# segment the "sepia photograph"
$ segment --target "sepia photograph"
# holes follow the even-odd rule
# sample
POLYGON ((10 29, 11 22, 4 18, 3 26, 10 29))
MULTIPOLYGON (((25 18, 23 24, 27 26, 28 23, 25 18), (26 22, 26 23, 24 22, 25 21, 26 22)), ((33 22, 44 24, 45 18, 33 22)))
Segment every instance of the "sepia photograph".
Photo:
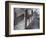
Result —
POLYGON ((39 26, 40 22, 39 24, 40 20, 40 9, 38 8, 14 8, 14 30, 19 30, 32 29, 39 29, 39 26))

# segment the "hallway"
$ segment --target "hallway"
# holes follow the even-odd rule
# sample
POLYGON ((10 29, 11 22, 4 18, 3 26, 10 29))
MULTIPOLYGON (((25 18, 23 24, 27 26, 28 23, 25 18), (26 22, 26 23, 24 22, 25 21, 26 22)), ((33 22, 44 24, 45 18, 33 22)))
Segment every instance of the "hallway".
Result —
MULTIPOLYGON (((32 9, 25 10, 25 12, 23 8, 23 13, 21 10, 20 12, 18 8, 15 12, 17 15, 16 16, 14 20, 15 20, 14 30, 15 28, 15 30, 19 30, 30 29, 39 29, 40 28, 39 25, 39 20, 40 20, 38 12, 35 10, 34 13, 32 9), (16 12, 16 11, 17 11, 18 12, 16 12)), ((21 9, 22 9, 22 8, 21 7, 21 9)))

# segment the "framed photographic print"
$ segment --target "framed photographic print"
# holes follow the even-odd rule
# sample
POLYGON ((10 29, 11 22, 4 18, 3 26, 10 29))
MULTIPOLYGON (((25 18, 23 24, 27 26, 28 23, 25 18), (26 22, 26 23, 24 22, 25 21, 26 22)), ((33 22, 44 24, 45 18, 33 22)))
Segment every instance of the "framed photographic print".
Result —
POLYGON ((40 3, 30 2, 25 2, 11 1, 6 1, 5 4, 5 35, 6 37, 11 36, 21 36, 34 35, 44 35, 45 33, 45 4, 44 3, 40 3))

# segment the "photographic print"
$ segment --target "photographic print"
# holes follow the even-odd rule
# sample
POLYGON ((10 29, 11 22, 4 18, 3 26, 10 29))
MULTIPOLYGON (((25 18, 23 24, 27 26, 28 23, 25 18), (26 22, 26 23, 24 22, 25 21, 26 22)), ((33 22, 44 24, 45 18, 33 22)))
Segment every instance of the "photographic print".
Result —
POLYGON ((17 36, 21 36, 34 35, 44 35, 45 33, 45 4, 44 3, 40 3, 30 2, 24 2, 10 1, 6 1, 5 4, 5 36, 8 37, 17 36))
POLYGON ((40 22, 39 24, 40 20, 40 9, 38 8, 14 8, 14 28, 15 30, 19 30, 32 29, 39 29, 39 26, 40 22))

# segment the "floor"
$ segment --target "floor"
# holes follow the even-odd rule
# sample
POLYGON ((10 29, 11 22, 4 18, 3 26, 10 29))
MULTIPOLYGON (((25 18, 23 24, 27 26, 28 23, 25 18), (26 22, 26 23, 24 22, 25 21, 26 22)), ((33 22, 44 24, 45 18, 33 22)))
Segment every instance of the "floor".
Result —
MULTIPOLYGON (((39 27, 39 20, 38 15, 37 17, 36 15, 32 17, 34 18, 32 22, 31 21, 29 25, 29 20, 26 21, 28 21, 27 24, 28 25, 27 29, 38 29, 39 27)), ((15 30, 24 30, 25 28, 25 20, 24 19, 22 20, 16 25, 15 26, 15 30)), ((30 19, 31 19, 31 18, 30 17, 30 19)))
POLYGON ((22 21, 18 23, 15 27, 15 30, 24 30, 25 28, 25 23, 24 18, 22 21))

